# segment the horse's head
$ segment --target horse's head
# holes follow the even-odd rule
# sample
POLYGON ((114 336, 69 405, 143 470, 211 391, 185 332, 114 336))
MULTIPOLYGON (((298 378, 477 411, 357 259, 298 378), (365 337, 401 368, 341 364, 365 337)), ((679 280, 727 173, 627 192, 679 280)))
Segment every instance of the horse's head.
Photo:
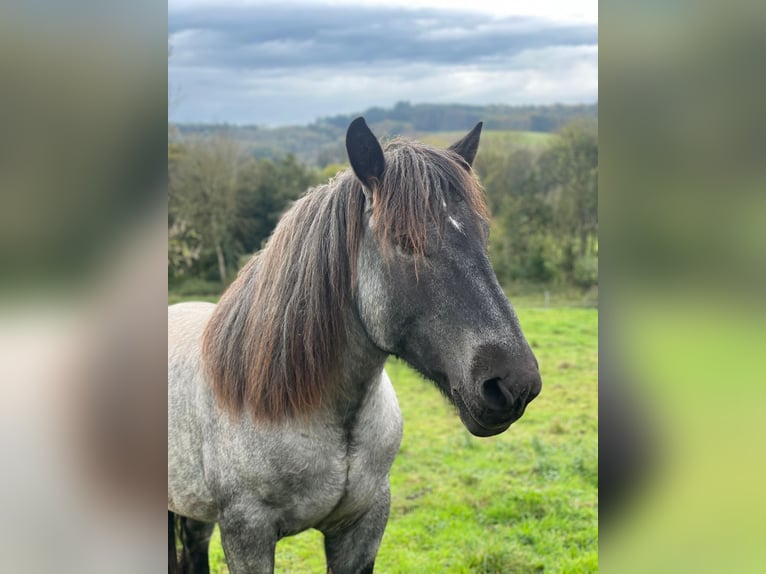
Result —
POLYGON ((384 151, 361 117, 348 128, 346 143, 351 165, 365 195, 364 224, 359 246, 354 301, 369 338, 381 349, 402 358, 435 383, 458 408, 461 419, 470 432, 478 436, 491 436, 505 431, 541 391, 541 380, 536 360, 524 336, 515 313, 499 284, 488 260, 487 245, 489 230, 481 189, 471 167, 478 148, 481 123, 446 151, 410 142, 394 142, 384 151))

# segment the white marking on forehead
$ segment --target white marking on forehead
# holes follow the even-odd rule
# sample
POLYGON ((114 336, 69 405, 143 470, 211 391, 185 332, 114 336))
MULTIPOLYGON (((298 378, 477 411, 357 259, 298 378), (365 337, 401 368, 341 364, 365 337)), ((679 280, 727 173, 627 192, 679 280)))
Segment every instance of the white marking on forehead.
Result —
POLYGON ((445 210, 447 207, 446 201, 443 198, 442 201, 442 205, 445 210))
POLYGON ((448 216, 448 220, 453 226, 456 230, 462 233, 463 231, 461 223, 455 219, 451 216, 448 216))

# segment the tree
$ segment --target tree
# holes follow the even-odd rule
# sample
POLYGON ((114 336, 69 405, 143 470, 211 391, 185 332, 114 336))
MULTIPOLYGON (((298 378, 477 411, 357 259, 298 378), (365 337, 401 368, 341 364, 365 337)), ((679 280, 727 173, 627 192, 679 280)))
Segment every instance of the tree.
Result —
POLYGON ((597 281, 597 180, 598 146, 595 122, 582 121, 566 125, 544 150, 505 146, 486 149, 477 159, 475 167, 486 189, 490 208, 494 218, 489 246, 491 259, 502 282, 517 281, 545 282, 561 280, 587 286, 597 281))
POLYGON ((168 267, 171 274, 175 276, 180 276, 185 274, 199 258, 201 248, 197 233, 187 225, 185 221, 176 217, 169 227, 168 232, 168 267))
POLYGON ((486 190, 493 221, 489 247, 490 257, 501 282, 521 281, 542 282, 551 281, 556 273, 554 251, 550 235, 551 211, 538 177, 539 152, 522 147, 493 150, 478 157, 476 166, 486 190))
POLYGON ((243 160, 243 155, 238 143, 219 135, 207 138, 194 140, 184 145, 182 151, 175 157, 170 170, 170 191, 169 212, 173 221, 183 221, 187 229, 193 230, 203 247, 209 247, 215 251, 221 283, 226 286, 228 271, 224 247, 231 240, 237 209, 236 197, 238 176, 243 160))
POLYGON ((543 179, 553 211, 552 229, 564 251, 563 262, 563 269, 571 275, 579 261, 596 254, 597 248, 598 218, 598 147, 597 124, 591 121, 575 121, 562 128, 558 139, 544 154, 540 162, 540 174, 543 179))
POLYGON ((251 253, 260 249, 291 202, 297 199, 311 186, 319 182, 316 173, 298 162, 294 155, 289 154, 284 158, 276 161, 264 160, 248 160, 242 170, 237 192, 237 208, 236 239, 245 252, 251 253))

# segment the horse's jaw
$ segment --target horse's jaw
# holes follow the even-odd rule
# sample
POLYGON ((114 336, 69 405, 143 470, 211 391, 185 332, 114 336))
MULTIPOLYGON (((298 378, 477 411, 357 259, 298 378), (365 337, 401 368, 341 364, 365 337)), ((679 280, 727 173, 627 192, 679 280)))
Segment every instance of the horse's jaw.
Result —
POLYGON ((507 422, 495 427, 488 427, 479 422, 472 414, 468 408, 460 395, 457 391, 453 390, 452 395, 453 401, 457 408, 460 419, 469 432, 475 436, 480 437, 490 437, 500 434, 508 429, 511 425, 513 420, 507 422))

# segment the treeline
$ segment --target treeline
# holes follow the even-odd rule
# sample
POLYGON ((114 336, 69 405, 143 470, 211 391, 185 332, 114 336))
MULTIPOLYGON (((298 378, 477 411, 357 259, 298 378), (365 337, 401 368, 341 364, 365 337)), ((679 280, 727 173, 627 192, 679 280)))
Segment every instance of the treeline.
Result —
POLYGON ((413 104, 404 101, 398 103, 391 109, 376 107, 370 108, 359 114, 340 115, 319 119, 317 125, 327 124, 343 129, 358 115, 363 115, 370 124, 383 124, 399 133, 446 131, 469 129, 479 121, 484 121, 485 129, 546 132, 556 131, 574 118, 597 117, 597 104, 577 105, 519 106, 495 105, 480 106, 456 104, 413 104))
POLYGON ((517 282, 573 284, 586 289, 598 283, 598 143, 596 120, 580 119, 565 125, 547 147, 539 148, 524 147, 483 149, 478 155, 475 166, 485 188, 493 217, 490 241, 490 255, 499 280, 506 285, 517 282))
POLYGON ((290 202, 326 177, 325 173, 304 166, 292 155, 276 160, 257 159, 246 154, 239 143, 225 136, 218 135, 206 138, 197 138, 183 143, 169 142, 168 158, 169 188, 168 253, 169 289, 177 292, 193 294, 216 293, 234 277, 246 258, 261 248, 290 202))
POLYGON ((483 121, 487 130, 509 130, 543 132, 554 132, 575 118, 597 118, 597 104, 581 105, 513 106, 498 105, 476 106, 453 104, 412 104, 402 101, 391 108, 373 107, 358 113, 322 118, 307 126, 289 126, 274 128, 247 126, 200 124, 177 124, 169 135, 172 141, 178 142, 193 136, 197 137, 223 133, 242 144, 245 152, 257 158, 280 159, 292 153, 301 163, 321 168, 329 164, 345 161, 344 139, 346 128, 355 117, 363 115, 375 133, 381 136, 401 135, 416 136, 426 133, 469 129, 479 121, 483 121))
MULTIPOLYGON (((585 288, 597 284, 598 255, 597 184, 598 146, 596 120, 587 118, 569 122, 544 146, 508 145, 488 138, 481 146, 475 167, 484 185, 493 216, 490 255, 501 283, 508 285, 516 282, 575 285, 585 288)), ((215 293, 231 280, 246 258, 262 247, 284 210, 309 187, 325 181, 345 165, 329 164, 322 169, 304 164, 294 154, 273 158, 256 158, 241 143, 225 134, 169 142, 169 242, 168 265, 170 289, 181 294, 215 293)))

